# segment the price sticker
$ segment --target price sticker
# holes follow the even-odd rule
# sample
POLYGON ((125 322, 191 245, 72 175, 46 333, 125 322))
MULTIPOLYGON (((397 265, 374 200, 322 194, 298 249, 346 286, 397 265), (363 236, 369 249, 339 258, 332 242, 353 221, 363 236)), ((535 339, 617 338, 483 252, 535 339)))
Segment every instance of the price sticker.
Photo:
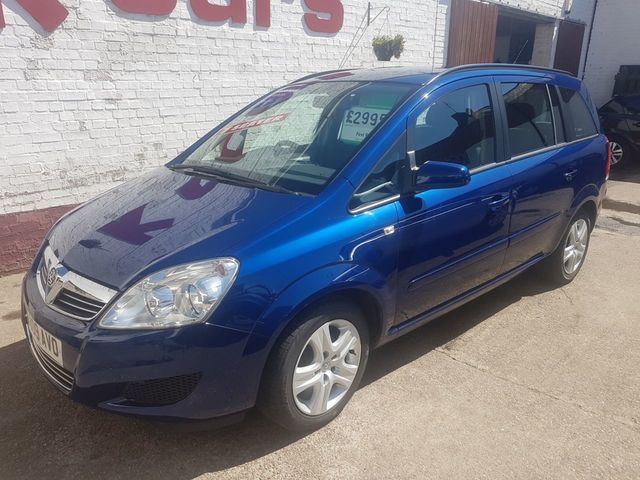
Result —
POLYGON ((386 109, 371 107, 354 107, 345 112, 339 135, 339 140, 348 143, 361 143, 379 124, 383 122, 390 111, 386 109))

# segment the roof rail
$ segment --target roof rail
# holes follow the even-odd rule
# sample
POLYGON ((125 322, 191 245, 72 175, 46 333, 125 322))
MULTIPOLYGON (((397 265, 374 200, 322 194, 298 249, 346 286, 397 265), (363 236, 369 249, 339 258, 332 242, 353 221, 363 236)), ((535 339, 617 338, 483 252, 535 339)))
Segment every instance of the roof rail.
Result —
POLYGON ((343 69, 338 69, 319 72, 313 73, 297 79, 289 83, 295 83, 307 80, 313 78, 321 76, 333 74, 343 72, 357 70, 357 68, 347 68, 343 69))
POLYGON ((575 77, 572 73, 567 71, 553 68, 540 66, 519 64, 501 63, 481 63, 479 64, 470 64, 457 66, 446 69, 438 76, 446 75, 453 72, 470 69, 499 68, 513 68, 518 69, 539 70, 546 71, 568 75, 575 77))

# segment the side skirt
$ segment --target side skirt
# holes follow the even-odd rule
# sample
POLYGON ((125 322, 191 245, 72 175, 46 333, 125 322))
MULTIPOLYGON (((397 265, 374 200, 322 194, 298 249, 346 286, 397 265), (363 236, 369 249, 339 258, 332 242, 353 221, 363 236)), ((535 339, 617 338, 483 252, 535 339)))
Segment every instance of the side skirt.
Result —
MULTIPOLYGON (((428 311, 421 315, 394 326, 389 329, 387 333, 387 341, 392 339, 394 336, 407 333, 447 313, 464 304, 477 298, 483 294, 505 283, 545 258, 545 255, 538 255, 522 265, 502 274, 494 279, 489 281, 450 300, 428 311)), ((383 341, 381 344, 387 342, 383 341)))

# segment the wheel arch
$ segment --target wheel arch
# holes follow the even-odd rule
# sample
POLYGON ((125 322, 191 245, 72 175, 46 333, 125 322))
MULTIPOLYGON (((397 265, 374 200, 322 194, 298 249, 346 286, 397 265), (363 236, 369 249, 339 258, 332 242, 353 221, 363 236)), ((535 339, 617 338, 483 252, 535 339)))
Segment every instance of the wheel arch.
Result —
POLYGON ((562 223, 562 227, 558 232, 557 237, 552 244, 553 247, 551 251, 552 253, 556 249, 562 240, 565 233, 572 220, 582 211, 586 211, 589 216, 590 222, 590 231, 592 231, 595 226, 598 214, 598 203, 597 188, 595 185, 591 185, 582 190, 580 195, 576 196, 573 206, 568 210, 566 212, 562 223))
POLYGON ((391 321, 395 313, 395 285, 382 275, 367 268, 347 263, 341 263, 317 270, 299 279, 278 296, 256 325, 252 334, 269 339, 269 350, 273 347, 286 331, 290 331, 299 317, 305 312, 319 304, 337 298, 341 298, 353 304, 362 311, 370 327, 371 343, 375 347, 384 332, 384 325, 391 321))
POLYGON ((245 347, 245 356, 259 353, 262 365, 256 379, 259 385, 262 381, 263 372, 277 346, 295 326, 303 313, 318 305, 336 298, 344 299, 352 303, 362 311, 370 329, 371 348, 375 347, 383 336, 387 325, 392 321, 395 314, 395 283, 382 275, 367 268, 348 263, 341 263, 319 269, 303 277, 290 286, 276 298, 268 310, 256 324, 245 347))
POLYGON ((594 183, 589 183, 580 189, 574 197, 571 207, 566 213, 566 221, 565 228, 569 223, 580 211, 586 210, 590 214, 590 218, 592 221, 592 226, 595 225, 599 209, 599 203, 601 195, 600 188, 594 183))
MULTIPOLYGON (((347 282, 330 284, 312 294, 299 299, 295 306, 286 313, 285 318, 276 319, 279 313, 283 313, 283 306, 292 301, 281 299, 264 319, 256 325, 249 341, 245 347, 245 354, 250 354, 258 350, 262 350, 259 371, 252 381, 252 389, 255 393, 255 402, 262 394, 264 375, 266 369, 277 351, 277 346, 299 325, 299 321, 305 312, 319 305, 339 298, 350 302, 362 311, 369 328, 370 348, 374 348, 378 344, 384 333, 389 308, 387 302, 391 302, 395 313, 395 298, 385 301, 379 292, 375 292, 371 287, 363 284, 351 284, 347 282)), ((294 285, 285 292, 284 297, 290 296, 296 289, 294 285)), ((298 287, 307 284, 309 279, 298 282, 298 287)))
POLYGON ((595 224, 597 220, 598 212, 598 208, 595 199, 588 199, 582 203, 578 209, 577 208, 573 216, 574 218, 581 213, 584 212, 588 215, 590 222, 589 226, 591 231, 595 228, 595 224))
POLYGON ((351 304, 359 309, 362 313, 366 321, 369 328, 370 345, 375 346, 379 341, 381 337, 383 329, 383 317, 382 306, 379 299, 367 289, 349 286, 344 286, 341 288, 331 289, 314 296, 303 303, 295 312, 280 331, 273 344, 276 345, 287 335, 300 324, 300 320, 305 313, 323 304, 334 301, 340 300, 351 304))

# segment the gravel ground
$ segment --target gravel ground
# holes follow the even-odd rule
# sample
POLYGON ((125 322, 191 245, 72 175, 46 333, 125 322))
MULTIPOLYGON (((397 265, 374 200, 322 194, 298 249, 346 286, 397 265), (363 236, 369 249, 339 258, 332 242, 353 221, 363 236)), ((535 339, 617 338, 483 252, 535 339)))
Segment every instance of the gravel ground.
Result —
POLYGON ((19 321, 19 275, 0 279, 0 478, 135 478, 142 479, 243 478, 560 478, 638 478, 640 459, 640 307, 637 301, 640 263, 640 186, 633 175, 611 182, 613 194, 594 233, 587 262, 577 280, 562 289, 550 289, 531 271, 481 298, 374 352, 363 385, 340 417, 324 429, 306 436, 292 435, 251 412, 245 422, 219 430, 189 431, 96 411, 74 404, 60 394, 40 375, 29 352, 19 321))

